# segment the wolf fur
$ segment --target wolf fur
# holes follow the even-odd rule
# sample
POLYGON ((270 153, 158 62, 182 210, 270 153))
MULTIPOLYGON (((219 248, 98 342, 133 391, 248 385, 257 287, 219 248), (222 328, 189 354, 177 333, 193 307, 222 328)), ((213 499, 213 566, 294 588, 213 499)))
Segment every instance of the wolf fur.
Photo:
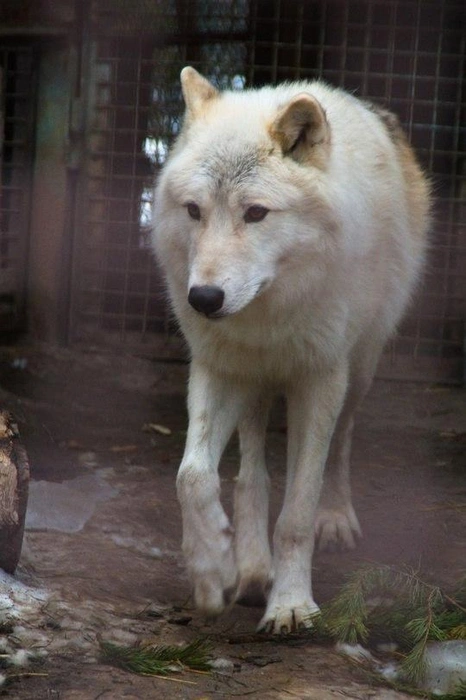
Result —
POLYGON ((323 547, 336 542, 352 548, 361 530, 350 499, 349 464, 354 413, 371 382, 381 351, 406 307, 423 264, 429 215, 429 187, 394 116, 320 82, 300 82, 252 90, 219 92, 190 66, 180 73, 186 109, 184 125, 156 186, 153 246, 165 272, 171 302, 191 352, 188 405, 190 426, 176 485, 183 518, 183 548, 197 606, 208 615, 217 615, 234 600, 250 604, 267 603, 259 628, 280 633, 306 625, 317 608, 312 595, 311 564, 315 536, 323 547), (287 478, 283 506, 274 529, 272 554, 268 534, 268 478, 264 454, 268 410, 273 396, 280 393, 286 396, 288 417, 287 478), (241 462, 235 493, 233 527, 221 505, 218 463, 234 428, 239 429, 241 462))

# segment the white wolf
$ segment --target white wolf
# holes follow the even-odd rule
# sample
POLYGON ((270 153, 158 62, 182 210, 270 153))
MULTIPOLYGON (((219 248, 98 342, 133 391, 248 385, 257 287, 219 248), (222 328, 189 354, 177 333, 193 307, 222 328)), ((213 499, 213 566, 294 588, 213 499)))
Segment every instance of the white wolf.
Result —
POLYGON ((317 609, 311 589, 311 561, 315 534, 323 545, 336 541, 351 547, 360 529, 350 498, 349 457, 354 411, 370 384, 381 350, 405 308, 423 262, 429 213, 429 187, 393 115, 320 82, 301 82, 252 90, 219 92, 190 66, 180 73, 186 110, 183 127, 156 187, 154 247, 165 272, 172 304, 191 351, 188 436, 176 484, 183 516, 183 548, 198 607, 208 615, 217 615, 233 600, 251 604, 268 601, 259 628, 280 633, 310 624, 310 617, 317 609), (287 480, 283 506, 274 530, 272 555, 268 534, 268 477, 263 453, 269 403, 277 392, 286 395, 288 415, 287 480), (235 513, 232 527, 220 501, 218 462, 234 428, 239 427, 241 463, 235 494, 235 513))

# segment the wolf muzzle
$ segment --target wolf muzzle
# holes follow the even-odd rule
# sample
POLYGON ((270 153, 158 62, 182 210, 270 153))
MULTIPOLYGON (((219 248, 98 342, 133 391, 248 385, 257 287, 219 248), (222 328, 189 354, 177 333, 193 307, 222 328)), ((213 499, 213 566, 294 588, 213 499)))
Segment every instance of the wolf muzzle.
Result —
POLYGON ((188 296, 188 301, 195 310, 208 316, 220 310, 223 305, 225 295, 223 290, 219 287, 212 285, 203 285, 201 286, 194 286, 190 288, 188 296))

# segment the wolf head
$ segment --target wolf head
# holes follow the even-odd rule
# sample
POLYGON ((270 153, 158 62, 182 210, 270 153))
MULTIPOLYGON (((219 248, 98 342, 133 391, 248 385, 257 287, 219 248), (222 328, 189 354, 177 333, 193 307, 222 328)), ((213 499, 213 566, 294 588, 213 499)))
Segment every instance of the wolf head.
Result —
MULTIPOLYGON (((180 75, 186 110, 183 129, 160 178, 156 193, 156 249, 165 268, 171 293, 178 315, 197 312, 209 318, 218 318, 236 314, 272 291, 279 276, 281 286, 287 278, 284 268, 292 275, 309 257, 309 248, 315 256, 328 242, 327 231, 335 228, 325 186, 326 172, 330 156, 330 129, 322 104, 306 89, 310 85, 305 83, 253 90, 220 93, 192 67, 186 67, 180 75)), ((292 287, 294 295, 300 290, 294 279, 292 287)), ((280 299, 287 296, 281 288, 280 299)))

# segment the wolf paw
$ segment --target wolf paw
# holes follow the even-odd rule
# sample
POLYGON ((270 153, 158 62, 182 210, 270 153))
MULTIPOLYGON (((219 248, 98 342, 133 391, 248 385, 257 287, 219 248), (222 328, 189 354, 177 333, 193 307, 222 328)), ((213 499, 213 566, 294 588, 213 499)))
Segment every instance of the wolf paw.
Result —
POLYGON ((268 608, 257 628, 260 631, 271 634, 286 634, 313 627, 312 617, 319 612, 319 608, 311 598, 292 607, 276 605, 268 608))
POLYGON ((234 602, 239 578, 230 533, 223 532, 218 535, 215 547, 213 541, 208 544, 212 546, 202 548, 198 547, 189 549, 184 546, 188 572, 193 585, 195 603, 200 612, 211 618, 215 618, 234 602))
POLYGON ((233 603, 235 599, 237 586, 237 580, 232 578, 227 581, 222 572, 213 570, 211 571, 205 571, 200 575, 196 576, 192 575, 194 587, 194 598, 197 609, 209 619, 214 619, 233 603))
POLYGON ((242 578, 239 585, 236 601, 239 604, 248 607, 265 607, 267 601, 267 597, 272 584, 272 579, 269 577, 252 576, 254 577, 247 579, 242 578))
POLYGON ((354 549, 358 538, 362 536, 361 528, 354 510, 352 504, 347 504, 343 507, 339 508, 319 508, 316 518, 315 525, 315 534, 318 544, 319 550, 327 550, 354 549))

